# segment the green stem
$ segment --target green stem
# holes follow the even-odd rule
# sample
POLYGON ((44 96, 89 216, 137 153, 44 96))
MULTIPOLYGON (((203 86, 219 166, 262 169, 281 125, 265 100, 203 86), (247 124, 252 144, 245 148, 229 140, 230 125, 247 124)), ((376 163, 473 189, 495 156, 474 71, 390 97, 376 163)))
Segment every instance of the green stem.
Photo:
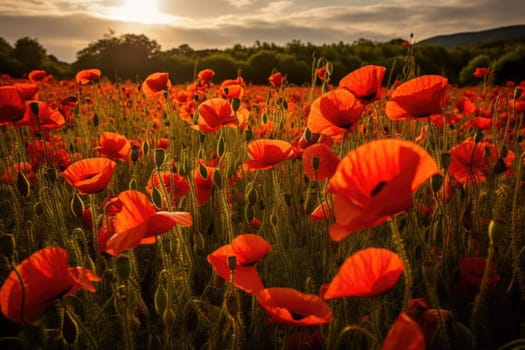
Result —
POLYGON ((411 299, 411 292, 413 284, 412 270, 410 262, 403 240, 399 231, 394 217, 392 217, 390 224, 393 236, 394 242, 398 250, 402 261, 405 267, 404 271, 405 281, 405 287, 403 305, 402 310, 407 311, 408 307, 409 300, 411 299))

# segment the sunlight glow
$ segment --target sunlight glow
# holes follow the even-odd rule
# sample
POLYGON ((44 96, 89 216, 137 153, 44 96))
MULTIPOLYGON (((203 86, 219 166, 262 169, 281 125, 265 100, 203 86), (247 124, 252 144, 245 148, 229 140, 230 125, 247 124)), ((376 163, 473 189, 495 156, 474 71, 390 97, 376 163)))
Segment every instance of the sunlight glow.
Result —
POLYGON ((111 15, 111 18, 126 22, 134 22, 146 24, 160 24, 172 22, 172 17, 159 11, 159 0, 127 0, 123 6, 114 8, 111 15))

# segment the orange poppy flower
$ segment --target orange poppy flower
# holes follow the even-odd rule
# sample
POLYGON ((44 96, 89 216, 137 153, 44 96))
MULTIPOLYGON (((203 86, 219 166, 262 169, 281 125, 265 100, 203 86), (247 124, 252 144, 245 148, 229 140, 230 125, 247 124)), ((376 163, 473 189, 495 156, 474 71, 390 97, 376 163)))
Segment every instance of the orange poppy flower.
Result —
POLYGON ((331 322, 333 315, 331 309, 321 297, 317 295, 303 293, 291 288, 265 288, 257 294, 257 300, 260 306, 265 310, 269 317, 269 322, 283 323, 291 325, 304 327, 325 324, 331 322))
POLYGON ((138 191, 132 190, 128 190, 120 193, 117 197, 112 199, 106 209, 109 216, 108 220, 104 220, 102 229, 99 233, 99 248, 108 254, 116 256, 122 251, 134 248, 141 244, 151 244, 156 242, 155 236, 166 232, 176 225, 180 225, 184 227, 189 227, 193 225, 191 213, 179 211, 172 212, 162 211, 157 211, 146 195, 138 191), (110 226, 106 226, 109 220, 110 226))
POLYGON ((40 89, 38 85, 33 83, 16 83, 12 85, 18 89, 21 96, 24 100, 37 100, 38 98, 38 93, 39 89, 40 89))
POLYGON ((394 287, 404 270, 404 266, 398 255, 386 249, 370 247, 359 251, 347 258, 329 285, 323 296, 326 299, 338 298, 351 296, 356 297, 371 297, 381 295, 394 287))
POLYGON ((11 321, 19 323, 32 322, 35 316, 51 305, 59 298, 73 294, 81 289, 96 292, 92 282, 101 280, 91 271, 81 267, 68 267, 68 252, 63 248, 56 246, 38 250, 29 257, 21 262, 16 268, 23 282, 24 291, 22 291, 19 278, 14 270, 10 273, 0 289, 0 307, 3 315, 11 321), (24 302, 22 315, 22 300, 24 302))
POLYGON ((330 237, 336 241, 340 241, 353 232, 372 227, 386 221, 393 215, 410 208, 413 202, 412 193, 430 177, 439 172, 438 166, 432 158, 423 148, 412 142, 394 139, 374 140, 349 152, 347 156, 341 160, 335 173, 331 178, 328 184, 328 192, 333 193, 333 203, 336 222, 329 229, 330 237))
POLYGON ((241 85, 237 84, 231 84, 233 85, 228 85, 221 89, 221 96, 230 100, 234 98, 236 98, 241 99, 244 95, 244 89, 241 85))
POLYGON ((101 154, 114 161, 120 160, 125 161, 129 161, 130 159, 131 144, 125 136, 117 133, 109 132, 102 132, 99 142, 101 146, 96 146, 95 150, 101 154))
POLYGON ((330 147, 324 143, 318 143, 308 147, 303 151, 302 158, 302 162, 304 174, 311 180, 316 181, 322 181, 332 176, 335 171, 340 160, 330 147))
POLYGON ((47 72, 44 70, 32 70, 28 75, 29 80, 32 82, 37 82, 41 81, 45 79, 47 75, 47 72))
POLYGON ((25 105, 24 100, 21 95, 19 90, 13 86, 0 86, 0 122, 11 122, 16 121, 22 118, 24 114, 25 110, 25 105))
POLYGON ((353 93, 355 97, 365 104, 380 99, 382 96, 382 81, 387 68, 375 65, 367 65, 353 71, 342 78, 339 84, 339 88, 343 88, 348 90, 353 93))
POLYGON ((197 129, 203 132, 213 132, 218 130, 223 126, 237 126, 237 121, 232 106, 228 100, 221 98, 213 98, 205 101, 198 106, 198 122, 197 129))
POLYGON ((84 85, 97 80, 99 79, 101 75, 101 71, 96 68, 92 68, 94 69, 88 69, 82 70, 78 72, 77 73, 75 77, 76 82, 80 85, 84 85))
MULTIPOLYGON (((168 195, 172 200, 172 205, 176 207, 177 204, 180 199, 189 192, 190 188, 189 184, 185 177, 177 173, 168 170, 160 171, 160 177, 162 180, 168 195)), ((159 173, 155 171, 150 177, 147 182, 146 187, 146 191, 151 195, 155 187, 163 194, 163 192, 161 188, 161 184, 159 180, 159 173)), ((163 197, 164 206, 166 207, 166 198, 163 197)))
POLYGON ((345 89, 337 89, 324 94, 319 97, 311 104, 310 111, 308 116, 307 125, 311 132, 316 133, 325 134, 331 136, 339 135, 354 130, 357 124, 360 119, 364 109, 364 105, 349 91, 345 89))
POLYGON ((381 350, 397 350, 401 349, 412 350, 425 350, 425 340, 420 328, 416 322, 409 316, 406 313, 402 312, 391 327, 387 335, 381 348, 381 350))
POLYGON ((260 260, 269 253, 271 249, 271 245, 261 237, 255 234, 241 234, 233 239, 231 244, 225 245, 217 249, 208 255, 207 259, 216 273, 230 283, 232 279, 230 267, 228 265, 228 257, 232 256, 236 256, 236 264, 233 277, 233 284, 239 288, 250 294, 256 294, 264 288, 263 284, 255 266, 255 263, 260 260))
POLYGON ((286 77, 281 74, 283 73, 279 72, 275 72, 269 76, 268 80, 272 86, 276 88, 280 88, 285 81, 286 81, 286 77))
POLYGON ((478 67, 474 69, 473 76, 480 79, 491 74, 491 70, 485 67, 478 67))
POLYGON ((197 76, 200 81, 206 83, 204 82, 209 82, 215 75, 215 71, 214 71, 211 69, 204 69, 200 71, 197 76))
POLYGON ((400 85, 395 89, 386 105, 386 113, 389 118, 393 120, 413 119, 422 118, 430 118, 435 115, 441 115, 446 101, 446 91, 448 83, 448 79, 438 75, 425 75, 410 80, 400 85))
POLYGON ((87 158, 75 162, 68 166, 61 174, 69 185, 77 189, 82 194, 90 194, 97 193, 103 190, 108 186, 116 166, 115 162, 106 158, 87 158))
POLYGON ((169 73, 165 72, 157 72, 149 75, 144 81, 141 86, 141 90, 146 97, 149 98, 158 94, 164 91, 168 91, 171 87, 171 82, 169 78, 169 73))
POLYGON ((282 140, 270 139, 259 139, 251 142, 247 147, 247 153, 251 159, 243 161, 243 167, 245 171, 264 170, 274 168, 280 163, 291 158, 294 155, 292 146, 290 143, 282 140))

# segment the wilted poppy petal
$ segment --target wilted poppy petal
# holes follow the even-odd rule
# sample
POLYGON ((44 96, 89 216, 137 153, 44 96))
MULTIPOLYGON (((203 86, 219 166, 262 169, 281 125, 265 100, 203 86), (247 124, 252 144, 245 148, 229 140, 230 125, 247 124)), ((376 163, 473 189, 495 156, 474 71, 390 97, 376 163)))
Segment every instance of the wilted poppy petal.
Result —
POLYGON ((320 296, 316 295, 303 293, 291 288, 265 288, 257 296, 257 300, 260 306, 266 311, 270 318, 270 321, 298 326, 309 326, 329 323, 333 317, 331 309, 320 296))
POLYGON ((405 313, 402 312, 392 326, 389 331, 381 348, 381 350, 398 350, 402 349, 407 350, 425 350, 425 340, 420 328, 416 322, 405 313))
POLYGON ((346 259, 336 275, 333 279, 324 295, 324 299, 328 299, 352 296, 357 297, 368 297, 380 295, 391 289, 397 282, 404 270, 402 262, 398 255, 386 249, 380 248, 367 248, 359 251, 346 259))

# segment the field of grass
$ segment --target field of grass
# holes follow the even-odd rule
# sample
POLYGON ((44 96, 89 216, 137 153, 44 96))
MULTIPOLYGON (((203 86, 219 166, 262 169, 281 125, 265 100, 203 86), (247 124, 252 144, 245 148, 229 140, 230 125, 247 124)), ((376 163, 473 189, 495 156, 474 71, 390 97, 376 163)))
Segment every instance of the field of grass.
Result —
POLYGON ((525 81, 492 86, 490 70, 476 70, 480 85, 459 89, 439 75, 415 76, 409 56, 403 75, 394 79, 385 67, 369 65, 349 73, 339 82, 330 81, 331 64, 320 59, 312 71, 311 87, 290 86, 278 71, 271 75, 266 86, 247 85, 241 77, 214 83, 212 70, 201 71, 192 84, 172 86, 167 73, 153 73, 142 83, 108 83, 97 69, 81 71, 73 81, 58 81, 44 72, 34 71, 24 80, 0 79, 0 347, 11 349, 510 349, 525 348, 524 319, 520 310, 525 299, 524 133, 525 81))

